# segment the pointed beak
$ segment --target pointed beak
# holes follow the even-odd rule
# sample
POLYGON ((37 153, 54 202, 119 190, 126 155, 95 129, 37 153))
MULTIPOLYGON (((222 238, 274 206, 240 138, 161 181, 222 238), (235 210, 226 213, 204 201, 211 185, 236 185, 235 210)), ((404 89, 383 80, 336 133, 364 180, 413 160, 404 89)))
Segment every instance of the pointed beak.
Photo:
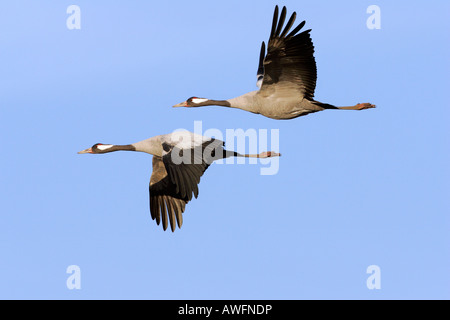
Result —
POLYGON ((77 154, 81 154, 92 153, 92 147, 87 149, 77 152, 79 153, 77 154))
POLYGON ((172 107, 186 107, 186 105, 187 107, 186 102, 182 102, 182 103, 177 104, 172 107))

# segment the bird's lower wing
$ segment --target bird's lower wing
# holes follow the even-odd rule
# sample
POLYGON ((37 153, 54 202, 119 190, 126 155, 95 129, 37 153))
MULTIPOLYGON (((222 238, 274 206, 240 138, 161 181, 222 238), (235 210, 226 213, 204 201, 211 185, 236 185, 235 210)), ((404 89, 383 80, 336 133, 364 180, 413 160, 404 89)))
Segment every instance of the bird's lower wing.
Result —
POLYGON ((173 183, 166 170, 165 166, 161 157, 153 156, 153 171, 150 180, 149 188, 150 200, 150 210, 152 219, 155 220, 158 225, 162 222, 163 229, 166 230, 169 224, 173 232, 178 224, 179 229, 183 222, 182 215, 185 209, 185 205, 188 203, 189 199, 180 195, 177 191, 177 186, 173 183))

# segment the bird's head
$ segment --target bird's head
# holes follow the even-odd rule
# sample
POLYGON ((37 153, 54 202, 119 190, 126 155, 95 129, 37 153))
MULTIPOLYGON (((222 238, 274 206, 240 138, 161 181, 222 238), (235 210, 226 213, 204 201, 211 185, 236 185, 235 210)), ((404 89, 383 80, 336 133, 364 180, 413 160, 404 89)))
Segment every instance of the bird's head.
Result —
POLYGON ((172 107, 194 107, 205 106, 209 100, 210 99, 195 97, 190 97, 190 98, 183 102, 175 105, 172 107))
POLYGON ((109 152, 113 145, 107 144, 98 143, 89 148, 78 152, 78 154, 83 154, 87 153, 96 154, 100 154, 109 152))

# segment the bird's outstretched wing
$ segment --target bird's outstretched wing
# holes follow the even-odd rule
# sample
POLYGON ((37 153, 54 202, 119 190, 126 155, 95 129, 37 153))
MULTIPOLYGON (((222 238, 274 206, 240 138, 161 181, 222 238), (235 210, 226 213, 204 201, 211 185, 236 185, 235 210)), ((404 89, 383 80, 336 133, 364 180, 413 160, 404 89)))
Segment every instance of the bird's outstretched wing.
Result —
POLYGON ((179 227, 181 227, 183 221, 182 214, 184 212, 186 203, 189 201, 186 197, 182 197, 176 190, 176 185, 171 180, 167 172, 161 157, 153 156, 153 171, 150 180, 149 188, 150 198, 150 210, 152 219, 159 225, 162 219, 163 230, 167 230, 169 220, 173 232, 176 227, 175 219, 179 227))
POLYGON ((199 193, 198 186, 200 178, 208 167, 214 160, 222 158, 224 153, 223 146, 223 141, 213 139, 188 149, 175 146, 166 142, 162 143, 164 152, 162 157, 153 156, 153 172, 150 181, 150 208, 152 219, 156 220, 158 226, 161 220, 165 231, 169 223, 173 232, 176 227, 176 222, 180 228, 182 224, 182 214, 185 209, 185 205, 191 200, 193 195, 196 199, 199 193))
MULTIPOLYGON (((280 85, 293 90, 298 90, 305 98, 313 98, 316 84, 317 74, 316 63, 313 55, 314 51, 314 47, 310 35, 310 29, 297 34, 305 24, 304 20, 288 34, 289 30, 293 26, 296 16, 295 11, 291 16, 283 30, 283 26, 286 18, 286 7, 284 7, 278 20, 278 5, 275 8, 272 26, 266 54, 262 68, 264 74, 261 91, 266 90, 275 85, 280 85)), ((257 70, 261 70, 261 66, 257 70)))

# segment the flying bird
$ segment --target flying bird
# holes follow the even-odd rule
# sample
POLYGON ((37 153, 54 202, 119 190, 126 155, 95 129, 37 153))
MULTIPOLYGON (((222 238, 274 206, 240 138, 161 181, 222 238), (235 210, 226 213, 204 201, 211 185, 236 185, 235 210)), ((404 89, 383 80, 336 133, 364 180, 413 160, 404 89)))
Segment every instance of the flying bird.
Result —
POLYGON ((376 107, 369 103, 359 103, 355 105, 339 107, 329 104, 320 102, 313 99, 316 85, 317 71, 314 55, 314 47, 310 35, 311 29, 298 33, 305 25, 305 21, 301 22, 290 32, 296 18, 296 12, 293 13, 283 29, 286 16, 286 8, 284 6, 278 19, 278 6, 275 6, 272 26, 266 53, 265 43, 262 42, 257 73, 257 84, 259 90, 250 92, 238 97, 226 100, 213 100, 204 98, 192 97, 172 107, 199 107, 213 105, 236 108, 265 116, 274 119, 290 119, 327 109, 352 110, 362 110, 376 107))
POLYGON ((160 135, 135 143, 127 145, 115 145, 98 143, 87 149, 78 152, 78 154, 102 154, 117 151, 134 151, 143 152, 153 155, 152 164, 153 169, 149 183, 150 207, 151 218, 159 225, 161 221, 165 231, 170 223, 172 233, 176 228, 176 223, 180 229, 183 221, 182 214, 185 210, 185 206, 193 197, 197 198, 199 192, 198 186, 201 176, 213 161, 230 157, 242 157, 265 158, 281 156, 280 154, 272 151, 255 154, 241 154, 233 151, 229 151, 224 148, 224 142, 220 140, 203 136, 186 131, 181 131, 168 134, 160 135))

